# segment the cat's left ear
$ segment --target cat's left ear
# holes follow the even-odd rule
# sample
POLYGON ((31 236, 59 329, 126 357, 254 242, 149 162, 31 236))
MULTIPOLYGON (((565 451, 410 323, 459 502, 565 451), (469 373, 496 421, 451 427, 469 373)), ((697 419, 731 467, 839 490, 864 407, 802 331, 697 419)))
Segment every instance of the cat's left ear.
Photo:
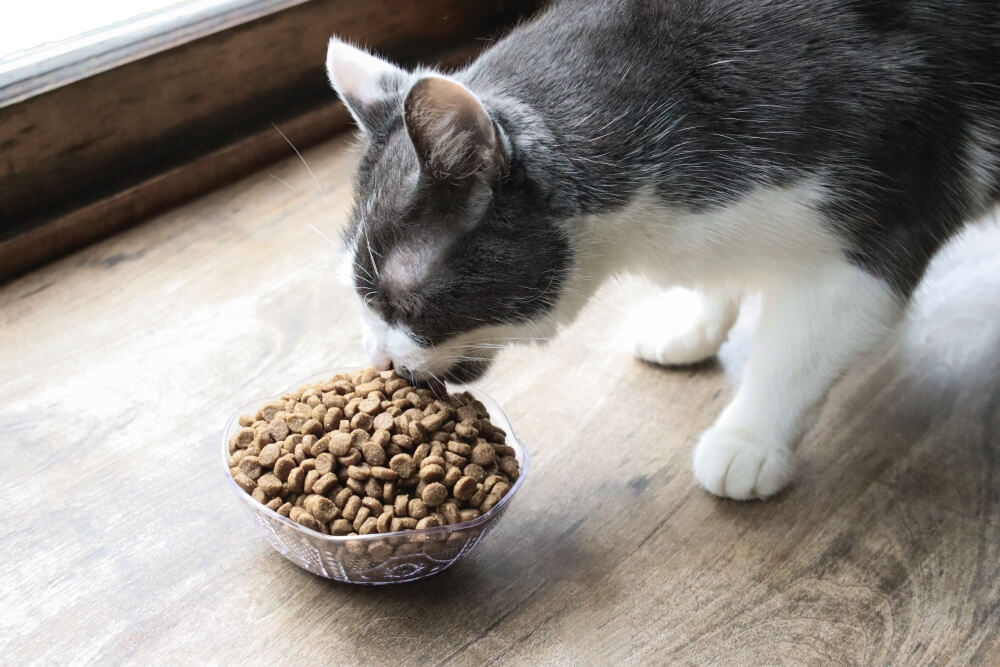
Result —
POLYGON ((345 104, 362 131, 371 132, 381 116, 389 111, 379 104, 402 92, 409 83, 411 75, 391 63, 334 37, 329 41, 326 63, 327 74, 334 89, 345 104))
POLYGON ((499 130, 479 100, 472 92, 456 81, 440 76, 428 76, 415 81, 404 101, 404 121, 413 144, 424 168, 435 178, 452 182, 463 182, 474 176, 492 178, 501 172, 504 162, 504 149, 499 130))

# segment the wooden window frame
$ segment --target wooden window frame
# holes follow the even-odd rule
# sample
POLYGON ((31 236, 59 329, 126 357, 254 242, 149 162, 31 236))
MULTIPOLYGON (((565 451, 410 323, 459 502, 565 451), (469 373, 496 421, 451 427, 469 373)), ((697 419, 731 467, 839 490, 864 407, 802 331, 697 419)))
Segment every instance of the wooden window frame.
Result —
POLYGON ((0 71, 0 281, 9 278, 122 229, 157 212, 244 175, 291 153, 285 138, 301 148, 325 139, 349 126, 350 118, 328 85, 323 66, 327 40, 332 33, 370 47, 404 65, 431 61, 455 66, 469 60, 494 36, 543 4, 537 0, 364 0, 252 0, 194 21, 179 21, 157 33, 154 40, 119 40, 116 47, 93 53, 90 61, 68 59, 36 63, 35 77, 5 78, 0 71))

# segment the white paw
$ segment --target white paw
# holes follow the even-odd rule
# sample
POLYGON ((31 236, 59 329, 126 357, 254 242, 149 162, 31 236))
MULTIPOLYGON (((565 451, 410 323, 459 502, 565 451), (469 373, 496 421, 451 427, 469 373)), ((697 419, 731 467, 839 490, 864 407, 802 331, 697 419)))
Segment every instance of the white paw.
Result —
POLYGON ((717 300, 713 298, 704 298, 692 291, 673 290, 646 301, 637 309, 630 323, 636 356, 644 360, 663 365, 683 365, 696 363, 714 356, 720 349, 738 315, 738 302, 731 300, 717 300))
POLYGON ((714 495, 738 500, 761 499, 774 495, 781 490, 791 481, 794 471, 794 461, 791 453, 783 444, 765 442, 755 439, 744 432, 713 427, 704 433, 696 446, 694 456, 694 473, 697 480, 702 486, 714 495))

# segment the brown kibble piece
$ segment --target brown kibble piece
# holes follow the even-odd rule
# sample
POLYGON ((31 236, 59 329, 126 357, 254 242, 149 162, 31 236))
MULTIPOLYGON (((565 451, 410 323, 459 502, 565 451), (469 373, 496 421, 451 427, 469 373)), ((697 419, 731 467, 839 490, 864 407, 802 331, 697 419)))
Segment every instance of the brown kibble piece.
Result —
POLYGON ((360 535, 365 535, 372 534, 377 532, 377 519, 374 517, 368 517, 361 525, 357 530, 360 535))
POLYGON ((307 493, 311 493, 314 483, 320 478, 321 474, 314 469, 307 471, 303 484, 303 490, 307 493))
POLYGON ((370 477, 370 467, 366 464, 359 465, 352 465, 347 467, 347 473, 350 478, 360 481, 367 481, 370 477))
POLYGON ((247 493, 252 493, 256 486, 256 482, 239 469, 235 469, 238 471, 233 474, 234 481, 247 493))
POLYGON ((414 498, 409 501, 407 514, 408 516, 418 520, 427 516, 428 512, 426 505, 421 498, 414 498))
POLYGON ((279 411, 283 410, 283 404, 278 402, 271 402, 262 407, 256 414, 256 420, 262 420, 268 422, 272 421, 279 411))
POLYGON ((386 453, 382 446, 374 442, 366 442, 361 449, 362 456, 369 465, 376 466, 380 466, 384 464, 386 460, 386 453))
POLYGON ((308 496, 304 502, 304 507, 318 522, 327 523, 333 519, 337 509, 331 500, 321 495, 312 494, 308 496))
POLYGON ((445 518, 445 522, 448 524, 455 524, 460 522, 458 505, 451 501, 442 503, 439 507, 439 511, 445 518))
POLYGON ((265 467, 272 468, 280 457, 282 452, 281 446, 275 443, 271 443, 263 447, 258 457, 260 464, 265 467))
POLYGON ((272 472, 261 476, 257 481, 257 488, 261 489, 268 497, 274 497, 281 493, 283 486, 282 482, 272 472))
MULTIPOLYGON (((300 431, 304 434, 309 434, 317 437, 322 436, 324 432, 323 428, 323 424, 315 419, 309 418, 303 424, 300 431)), ((311 408, 310 410, 310 416, 312 413, 311 408)))
POLYGON ((467 502, 468 506, 477 507, 486 499, 487 495, 487 491, 479 484, 476 492, 467 502))
POLYGON ((418 521, 416 525, 416 529, 423 529, 435 527, 439 526, 440 522, 436 516, 431 515, 424 518, 418 521))
POLYGON ((350 521, 344 518, 339 518, 330 523, 330 530, 331 534, 337 536, 342 536, 346 535, 353 530, 353 528, 350 521))
POLYGON ((479 434, 478 429, 473 426, 471 422, 458 422, 455 427, 455 434, 461 438, 474 441, 479 434))
POLYGON ((364 491, 365 495, 378 499, 382 499, 382 493, 383 485, 381 481, 374 478, 369 478, 364 484, 364 491))
POLYGON ((463 476, 454 484, 453 493, 455 497, 461 500, 467 500, 475 494, 478 485, 475 479, 470 476, 463 476))
POLYGON ((447 445, 447 450, 465 458, 469 458, 472 454, 473 450, 472 446, 466 443, 452 440, 447 445))
POLYGON ((491 465, 495 462, 496 456, 495 451, 492 445, 486 442, 481 442, 474 447, 470 457, 472 462, 485 467, 491 465))
POLYGON ((382 412, 375 416, 373 420, 373 427, 378 430, 384 430, 388 432, 394 428, 394 421, 392 415, 387 412, 382 412))
POLYGON ((391 527, 392 531, 407 530, 415 529, 418 523, 417 519, 409 517, 401 517, 397 518, 393 518, 391 522, 391 527))
POLYGON ((516 481, 520 473, 519 466, 515 458, 511 457, 502 457, 499 462, 499 469, 512 481, 516 481))
POLYGON ((334 502, 337 507, 343 510, 351 497, 353 497, 353 492, 348 488, 343 488, 338 492, 334 498, 334 502))
POLYGON ((346 503, 342 511, 342 516, 346 519, 353 521, 362 506, 361 502, 361 498, 353 494, 350 499, 346 503))
POLYGON ((338 486, 338 477, 330 471, 320 476, 312 485, 312 491, 317 494, 327 495, 338 486))
POLYGON ((441 426, 447 421, 447 414, 443 412, 438 412, 424 417, 420 422, 421 426, 429 432, 434 432, 440 430, 441 426))
POLYGON ((353 529, 357 532, 366 520, 370 517, 372 512, 368 507, 362 506, 359 509, 352 523, 353 529))
POLYGON ((304 526, 313 530, 320 531, 320 525, 316 518, 313 515, 306 511, 301 511, 294 520, 304 526))
POLYGON ((370 381, 359 384, 355 388, 355 392, 361 396, 366 396, 373 392, 381 392, 383 389, 383 384, 381 380, 375 379, 370 381))
POLYGON ((473 478, 477 483, 485 480, 486 474, 482 466, 472 463, 470 463, 464 467, 463 471, 465 475, 473 478))
POLYGON ((402 453, 393 457, 389 462, 389 466, 396 474, 400 478, 404 479, 410 477, 413 472, 413 458, 408 454, 402 453))
POLYGON ((276 417, 270 421, 268 428, 268 432, 274 441, 280 441, 285 439, 288 435, 290 431, 287 423, 285 419, 276 417))
MULTIPOLYGON (((233 438, 232 443, 235 444, 235 448, 243 449, 250 445, 256 438, 256 432, 250 428, 243 428, 233 438)), ((231 451, 234 449, 232 446, 231 451)))
POLYGON ((290 454, 287 454, 280 457, 274 464, 274 474, 282 481, 287 481, 289 474, 294 467, 295 469, 295 461, 294 456, 290 454))
POLYGON ((379 533, 390 532, 393 518, 394 518, 393 512, 389 511, 384 511, 377 517, 376 528, 379 533))
POLYGON ((461 522, 465 522, 470 521, 481 516, 481 512, 477 509, 472 508, 468 509, 464 509, 459 511, 459 517, 461 522))
POLYGON ((420 478, 424 483, 438 482, 445 477, 445 470, 440 465, 432 464, 421 466, 419 473, 420 478))
POLYGON ((262 473, 262 467, 257 456, 243 456, 237 466, 246 476, 254 480, 260 477, 262 473))
POLYGON ((362 505, 370 510, 373 515, 377 515, 381 514, 384 510, 382 503, 378 500, 374 498, 370 497, 362 498, 362 505))
MULTIPOLYGON (((361 401, 358 405, 359 414, 367 414, 371 420, 371 417, 381 408, 381 401, 377 395, 371 395, 361 401)), ((369 427, 373 422, 369 421, 369 427)))
POLYGON ((439 482, 434 482, 426 486, 421 494, 421 498, 426 506, 431 507, 436 507, 445 501, 448 496, 448 491, 446 487, 439 482))
POLYGON ((370 471, 371 477, 378 480, 385 481, 392 481, 396 479, 396 474, 392 469, 381 466, 373 466, 370 471))
POLYGON ((315 470, 321 475, 329 473, 333 471, 335 466, 334 456, 328 452, 323 452, 316 457, 315 462, 315 470))
POLYGON ((350 423, 352 429, 359 429, 367 432, 372 427, 372 416, 365 412, 359 412, 351 418, 350 423))
POLYGON ((441 481, 449 488, 453 487, 456 482, 463 476, 461 469, 455 466, 449 466, 446 471, 444 477, 441 481))
POLYGON ((350 451, 350 453, 346 456, 338 458, 338 461, 342 467, 348 467, 357 465, 363 462, 361 452, 355 449, 350 451))

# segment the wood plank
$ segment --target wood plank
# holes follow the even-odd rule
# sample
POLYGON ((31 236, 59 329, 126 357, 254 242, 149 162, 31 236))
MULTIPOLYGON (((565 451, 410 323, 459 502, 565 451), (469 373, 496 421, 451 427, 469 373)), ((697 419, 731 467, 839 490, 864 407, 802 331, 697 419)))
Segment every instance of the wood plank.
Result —
POLYGON ((505 518, 475 551, 441 576, 415 584, 372 589, 330 583, 298 569, 269 548, 230 495, 217 461, 219 431, 234 405, 281 389, 318 371, 360 360, 360 334, 350 295, 334 281, 334 249, 306 226, 336 237, 350 206, 350 170, 356 158, 342 138, 304 153, 326 191, 319 193, 300 162, 294 158, 0 287, 0 426, 7 452, 6 483, 0 486, 0 585, 11 602, 0 609, 0 650, 10 664, 81 662, 237 663, 464 664, 997 664, 1000 654, 1000 364, 997 358, 1000 224, 984 227, 936 263, 909 320, 884 347, 845 376, 799 451, 804 463, 801 481, 773 502, 743 504, 716 500, 694 486, 690 469, 691 445, 732 395, 756 312, 750 303, 718 363, 669 371, 631 360, 620 325, 646 288, 630 282, 609 286, 562 337, 547 347, 508 350, 481 386, 503 404, 534 457, 534 468, 505 518))

